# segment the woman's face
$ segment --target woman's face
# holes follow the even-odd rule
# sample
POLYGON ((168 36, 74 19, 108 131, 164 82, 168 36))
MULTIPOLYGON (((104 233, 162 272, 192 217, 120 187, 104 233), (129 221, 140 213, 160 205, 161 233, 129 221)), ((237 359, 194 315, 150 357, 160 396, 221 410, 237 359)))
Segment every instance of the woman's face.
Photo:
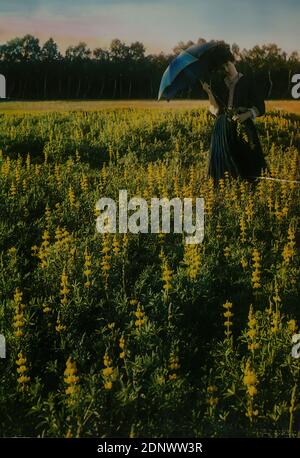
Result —
POLYGON ((236 69, 234 63, 230 61, 229 61, 227 62, 223 65, 223 69, 224 68, 226 74, 229 75, 234 75, 236 71, 236 69))

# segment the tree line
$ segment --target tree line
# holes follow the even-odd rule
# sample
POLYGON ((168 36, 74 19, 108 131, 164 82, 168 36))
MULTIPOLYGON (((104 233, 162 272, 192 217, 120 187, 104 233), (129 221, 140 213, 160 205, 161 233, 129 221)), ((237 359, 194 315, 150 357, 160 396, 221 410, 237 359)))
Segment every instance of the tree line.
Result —
MULTIPOLYGON (((156 98, 162 74, 172 59, 182 50, 195 43, 191 41, 178 43, 174 48, 172 53, 146 54, 145 46, 139 41, 134 42, 129 45, 118 39, 113 39, 108 49, 98 48, 92 50, 83 42, 67 48, 64 54, 61 53, 56 42, 50 37, 42 46, 37 38, 28 34, 23 37, 17 37, 0 46, 0 73, 5 75, 7 83, 7 97, 15 99, 128 99, 139 99, 156 98)), ((300 73, 300 58, 297 51, 288 54, 275 44, 271 43, 242 50, 234 43, 231 48, 237 59, 239 70, 243 72, 252 72, 257 81, 264 85, 266 98, 291 98, 291 79, 293 74, 300 73)), ((206 97, 199 84, 199 88, 192 88, 181 94, 182 97, 199 98, 206 97)), ((199 38, 197 43, 206 43, 205 39, 199 38)))

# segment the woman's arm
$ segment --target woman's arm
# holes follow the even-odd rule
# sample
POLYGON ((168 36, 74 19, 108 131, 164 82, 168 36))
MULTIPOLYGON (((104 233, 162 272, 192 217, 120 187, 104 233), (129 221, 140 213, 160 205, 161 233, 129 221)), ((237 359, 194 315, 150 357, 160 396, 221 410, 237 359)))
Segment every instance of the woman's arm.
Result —
POLYGON ((265 114, 265 104, 261 89, 259 85, 255 85, 253 77, 249 76, 246 81, 247 81, 244 90, 247 91, 247 97, 248 101, 247 105, 247 109, 245 108, 243 112, 235 116, 234 119, 244 123, 248 119, 256 120, 254 119, 265 114))
POLYGON ((210 107, 209 105, 209 110, 213 115, 217 116, 219 112, 219 106, 213 94, 209 85, 205 82, 203 83, 201 82, 202 87, 205 92, 207 93, 209 99, 210 107))
POLYGON ((251 110, 253 115, 253 119, 254 119, 265 114, 265 100, 264 102, 263 92, 260 86, 260 85, 254 83, 254 79, 251 75, 251 77, 249 77, 249 107, 251 110))
POLYGON ((232 119, 236 121, 238 121, 242 123, 246 121, 248 119, 255 119, 257 115, 254 116, 254 111, 253 113, 252 109, 250 109, 242 113, 234 115, 232 119))

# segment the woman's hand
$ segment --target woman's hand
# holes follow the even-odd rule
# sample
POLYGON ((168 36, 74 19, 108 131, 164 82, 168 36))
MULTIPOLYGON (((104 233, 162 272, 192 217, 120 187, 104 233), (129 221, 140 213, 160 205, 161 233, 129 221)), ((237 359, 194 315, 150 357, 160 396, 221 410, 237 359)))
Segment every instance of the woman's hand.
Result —
POLYGON ((212 92, 210 85, 206 82, 204 82, 200 80, 200 82, 204 91, 207 93, 209 100, 210 103, 209 110, 214 116, 217 116, 219 112, 219 106, 212 92))
POLYGON ((252 113, 249 111, 244 112, 246 113, 242 113, 234 115, 232 119, 235 121, 241 122, 242 123, 246 121, 247 119, 252 118, 252 113))
POLYGON ((208 83, 204 82, 201 81, 201 84, 203 89, 207 94, 211 94, 211 92, 212 92, 210 87, 208 83))

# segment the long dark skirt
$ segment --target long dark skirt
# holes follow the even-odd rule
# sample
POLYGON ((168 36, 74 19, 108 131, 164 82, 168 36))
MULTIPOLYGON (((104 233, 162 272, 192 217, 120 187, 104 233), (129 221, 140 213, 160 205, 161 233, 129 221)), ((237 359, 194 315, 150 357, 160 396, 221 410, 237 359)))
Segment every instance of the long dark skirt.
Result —
POLYGON ((251 119, 242 124, 238 124, 235 120, 234 122, 227 114, 222 114, 217 117, 213 131, 211 141, 209 166, 207 174, 217 180, 224 177, 227 171, 231 177, 239 177, 252 181, 261 174, 262 169, 267 167, 262 150, 255 125, 251 119))

